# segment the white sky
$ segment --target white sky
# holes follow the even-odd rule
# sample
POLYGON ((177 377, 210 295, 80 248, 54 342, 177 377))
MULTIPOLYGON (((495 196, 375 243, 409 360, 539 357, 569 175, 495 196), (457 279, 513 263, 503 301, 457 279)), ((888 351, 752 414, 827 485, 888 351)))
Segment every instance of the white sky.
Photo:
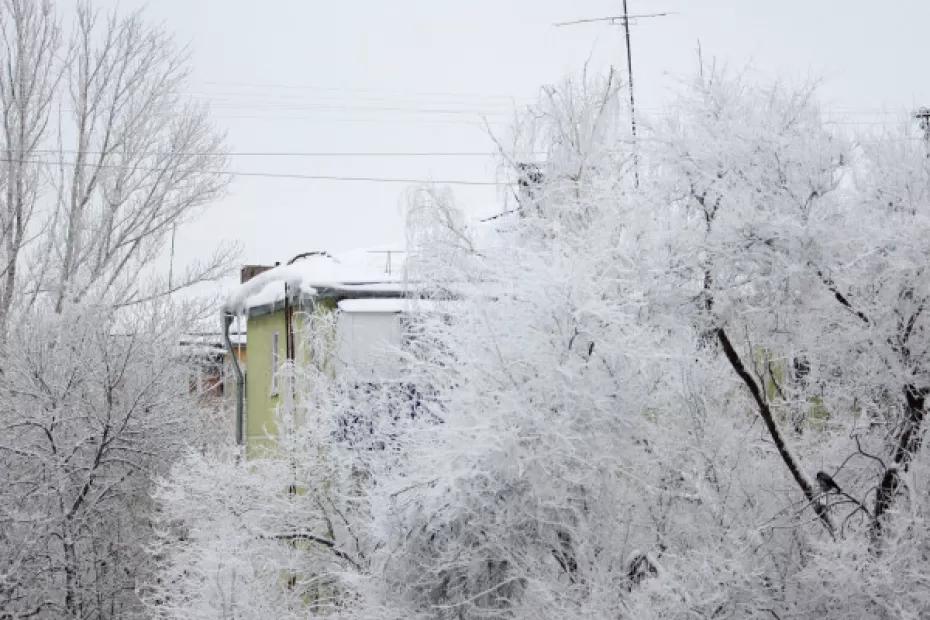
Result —
MULTIPOLYGON (((532 101, 540 85, 556 82, 590 60, 590 71, 625 65, 620 28, 598 23, 557 29, 554 22, 618 14, 621 0, 271 0, 105 0, 98 6, 130 9, 145 5, 150 19, 162 22, 192 49, 193 74, 190 95, 212 102, 216 123, 228 133, 232 170, 320 175, 487 180, 496 178, 492 157, 281 157, 241 155, 252 152, 491 152, 494 148, 480 122, 482 112, 491 124, 502 130, 514 103, 532 101)), ((764 74, 792 80, 823 77, 822 99, 830 115, 850 123, 889 123, 895 114, 930 102, 930 82, 925 78, 930 4, 927 0, 864 1, 860 0, 628 0, 631 13, 676 12, 671 16, 640 21, 631 30, 637 105, 647 112, 666 101, 676 84, 696 68, 696 47, 700 39, 704 58, 739 69, 749 64, 764 74)), ((402 245, 404 184, 238 177, 225 196, 177 234, 177 263, 187 263, 223 239, 242 242, 244 263, 282 262, 302 251, 390 244, 402 245)), ((495 188, 456 188, 460 201, 473 214, 496 213, 495 188)))

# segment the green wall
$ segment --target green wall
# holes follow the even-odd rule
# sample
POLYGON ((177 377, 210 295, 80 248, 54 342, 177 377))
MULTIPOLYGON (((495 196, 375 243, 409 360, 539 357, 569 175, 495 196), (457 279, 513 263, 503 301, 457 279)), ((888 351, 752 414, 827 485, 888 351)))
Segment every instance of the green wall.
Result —
POLYGON ((250 453, 256 448, 267 443, 267 434, 275 435, 276 431, 274 412, 280 397, 271 393, 272 361, 272 341, 274 332, 278 332, 278 359, 283 362, 285 358, 285 329, 284 312, 280 310, 274 313, 248 317, 248 333, 249 359, 246 378, 246 407, 245 442, 250 453))
MULTIPOLYGON (((278 332, 278 359, 281 364, 286 361, 285 315, 282 308, 273 312, 249 317, 247 326, 249 354, 246 377, 245 422, 245 441, 248 455, 254 455, 273 444, 272 438, 277 432, 275 421, 275 409, 282 402, 284 383, 280 382, 278 394, 271 393, 272 366, 272 349, 273 333, 278 332)), ((310 308, 294 308, 295 352, 297 363, 305 363, 309 358, 308 346, 303 338, 304 314, 310 308)), ((314 312, 332 312, 338 307, 334 298, 316 299, 314 312)))

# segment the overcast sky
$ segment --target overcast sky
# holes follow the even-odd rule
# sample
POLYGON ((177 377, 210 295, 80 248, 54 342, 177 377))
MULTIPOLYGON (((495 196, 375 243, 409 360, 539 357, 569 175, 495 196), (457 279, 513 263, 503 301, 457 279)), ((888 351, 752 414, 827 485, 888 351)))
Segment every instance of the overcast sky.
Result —
MULTIPOLYGON (((257 156, 253 153, 491 152, 494 148, 480 119, 503 131, 514 105, 532 100, 540 87, 579 70, 587 59, 595 70, 626 65, 620 29, 603 23, 556 28, 554 22, 618 14, 621 0, 262 0, 108 0, 100 5, 128 9, 147 5, 147 15, 165 26, 191 47, 193 71, 190 95, 211 102, 217 124, 227 132, 234 171, 389 178, 495 180, 494 160, 490 157, 304 156, 257 156)), ((930 83, 926 78, 928 0, 894 0, 882 3, 853 0, 628 0, 631 13, 674 12, 669 16, 639 21, 631 30, 637 102, 645 112, 663 105, 679 82, 695 70, 699 39, 705 60, 740 68, 749 64, 761 73, 791 80, 822 77, 822 101, 832 118, 871 127, 920 104, 930 104, 930 83)), ((242 242, 244 263, 283 261, 302 251, 393 244, 403 246, 402 204, 405 184, 248 177, 236 177, 227 196, 178 233, 177 262, 186 263, 223 239, 242 242)), ((497 195, 494 187, 458 187, 455 192, 472 214, 495 213, 497 195)))

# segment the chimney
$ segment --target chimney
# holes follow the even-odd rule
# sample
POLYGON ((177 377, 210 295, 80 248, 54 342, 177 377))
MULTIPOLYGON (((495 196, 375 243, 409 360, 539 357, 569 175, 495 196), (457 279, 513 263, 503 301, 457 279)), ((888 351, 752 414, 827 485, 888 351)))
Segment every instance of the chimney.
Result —
POLYGON ((243 265, 240 270, 240 283, 244 283, 258 275, 272 268, 272 266, 266 265, 243 265))

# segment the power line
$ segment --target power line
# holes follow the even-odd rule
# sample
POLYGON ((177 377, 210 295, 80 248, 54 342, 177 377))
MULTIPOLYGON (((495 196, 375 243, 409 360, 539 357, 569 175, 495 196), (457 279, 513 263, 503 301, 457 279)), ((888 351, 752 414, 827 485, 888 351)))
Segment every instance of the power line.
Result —
POLYGON ((204 171, 211 174, 227 175, 235 177, 249 177, 272 178, 353 182, 370 182, 416 184, 430 184, 476 186, 502 186, 513 185, 513 183, 506 182, 452 179, 427 179, 360 176, 318 175, 282 173, 232 171, 204 171))
MULTIPOLYGON (((266 115, 231 115, 225 114, 219 115, 211 114, 210 119, 256 120, 277 121, 296 121, 332 123, 365 123, 382 124, 415 123, 422 125, 432 124, 439 125, 459 125, 465 127, 483 127, 482 119, 477 116, 471 120, 463 118, 430 118, 426 120, 414 117, 384 118, 339 118, 320 116, 302 116, 266 115)), ((159 113, 158 116, 177 116, 181 113, 159 113)), ((497 124, 505 122, 501 119, 488 119, 497 124)))
MULTIPOLYGON (((270 114, 209 114, 211 120, 223 119, 283 121, 307 121, 329 123, 388 123, 392 124, 401 123, 433 124, 442 125, 456 125, 476 127, 481 127, 485 121, 495 125, 506 122, 510 115, 499 113, 484 114, 474 113, 464 113, 457 115, 432 115, 413 112, 393 118, 337 117, 322 115, 284 115, 275 113, 269 108, 270 114)), ((171 117, 184 116, 187 112, 175 110, 169 111, 152 112, 152 116, 165 117, 171 117)), ((352 110, 331 110, 335 112, 344 112, 352 114, 352 110)), ((69 108, 64 111, 75 111, 69 108)), ((228 110, 235 111, 234 107, 228 110)))
POLYGON ((229 82, 219 81, 205 81, 201 84, 208 85, 227 86, 251 88, 291 90, 316 90, 328 92, 373 93, 398 93, 407 96, 450 97, 494 99, 509 99, 514 96, 510 94, 491 94, 439 91, 415 91, 346 87, 330 87, 315 85, 309 85, 274 83, 229 82))
MULTIPOLYGON (((494 158, 501 157, 502 153, 498 151, 188 151, 167 150, 136 153, 142 157, 153 157, 179 155, 186 156, 245 157, 326 158, 390 158, 407 159, 439 157, 437 158, 494 158)), ((99 150, 56 149, 34 149, 34 153, 45 155, 67 154, 72 155, 83 153, 93 155, 100 155, 108 153, 99 150)), ((923 138, 885 137, 882 142, 906 142, 923 138)), ((519 151, 520 156, 545 156, 549 151, 519 151)), ((665 142, 663 139, 639 136, 638 142, 665 142)), ((847 122, 826 120, 823 124, 873 124, 851 121, 847 122)), ((57 160, 41 161, 21 160, 25 163, 58 163, 57 160)), ((620 139, 614 143, 632 145, 634 140, 620 139)), ((619 153, 624 152, 611 149, 606 150, 611 153, 619 153)), ((20 161, 18 160, 1 160, 0 161, 20 161)))
POLYGON ((343 101, 369 103, 379 103, 415 105, 433 105, 476 106, 498 108, 511 106, 514 102, 531 101, 533 98, 521 97, 512 97, 496 99, 467 99, 431 97, 391 96, 359 95, 346 93, 286 93, 259 91, 252 92, 185 90, 180 90, 173 93, 177 95, 216 100, 238 100, 256 102, 266 101, 273 102, 314 101, 326 102, 343 101))
MULTIPOLYGON (((521 100, 508 103, 494 104, 490 107, 499 109, 456 107, 429 107, 434 103, 409 100, 376 99, 370 101, 382 101, 391 105, 381 106, 360 106, 354 104, 359 98, 354 98, 343 104, 338 101, 325 101, 316 104, 317 99, 293 98, 287 101, 272 99, 266 101, 247 99, 240 104, 225 96, 215 97, 208 94, 201 94, 184 92, 178 94, 200 98, 207 98, 220 103, 210 103, 211 109, 224 110, 249 109, 288 110, 312 110, 358 112, 371 112, 390 111, 430 114, 486 114, 494 116, 509 115, 525 106, 534 104, 529 100, 521 100), (424 103, 427 107, 421 107, 424 103)), ((908 117, 911 113, 910 109, 893 109, 871 106, 820 106, 824 113, 832 115, 844 115, 886 117, 908 117)), ((668 109, 664 106, 646 106, 638 105, 636 109, 657 112, 662 112, 668 109)), ((71 102, 70 98, 55 99, 56 103, 67 104, 71 102)), ((438 105, 449 106, 459 106, 458 102, 444 102, 438 105)), ((65 106, 62 111, 73 111, 73 108, 65 106)), ((462 102, 463 106, 473 104, 470 102, 462 102)))
MULTIPOLYGON (((291 157, 324 158, 331 157, 335 158, 346 157, 377 158, 385 157, 396 158, 442 157, 495 157, 500 156, 500 152, 494 151, 426 151, 422 152, 404 151, 389 152, 385 151, 329 151, 233 151, 229 152, 221 151, 169 151, 154 151, 143 154, 149 156, 172 155, 251 157, 291 157)), ((50 154, 64 153, 69 154, 76 154, 81 152, 89 154, 105 154, 105 152, 97 150, 53 149, 36 149, 35 153, 50 154)), ((546 154, 541 151, 532 154, 546 154)))
MULTIPOLYGON (((357 182, 399 183, 410 184, 430 184, 476 186, 508 186, 514 183, 502 181, 489 181, 454 179, 433 179, 363 176, 321 175, 294 173, 283 173, 243 171, 203 170, 202 173, 235 177, 246 177, 288 179, 357 182)), ((110 169, 128 169, 145 172, 164 172, 168 168, 148 167, 143 166, 87 162, 85 166, 110 169)), ((51 165, 76 166, 78 162, 68 161, 18 159, 0 159, 3 163, 25 163, 51 165)))
POLYGON ((352 112, 383 112, 407 114, 421 114, 481 116, 490 116, 509 115, 509 111, 503 110, 436 108, 388 106, 325 105, 309 103, 300 105, 294 104, 250 104, 221 103, 209 105, 214 109, 262 109, 286 111, 352 112))
MULTIPOLYGON (((429 184, 497 187, 512 186, 516 183, 505 181, 491 181, 460 179, 433 179, 398 177, 386 177, 363 175, 325 175, 294 173, 280 173, 259 171, 223 170, 203 170, 203 174, 211 174, 234 177, 310 180, 345 182, 399 183, 408 184, 429 184)), ((128 169, 145 172, 164 172, 166 168, 132 165, 86 162, 85 166, 109 169, 128 169)), ((22 163, 55 166, 76 166, 78 162, 61 160, 21 159, 0 159, 1 163, 22 163)), ((434 155, 438 153, 305 153, 296 155, 324 156, 341 155, 376 155, 394 156, 434 155)), ((919 141, 923 138, 886 138, 888 139, 856 141, 861 144, 879 144, 893 142, 901 143, 919 141)), ((75 153, 75 151, 54 151, 75 153)), ((88 153, 96 153, 93 151, 84 151, 88 153)))

